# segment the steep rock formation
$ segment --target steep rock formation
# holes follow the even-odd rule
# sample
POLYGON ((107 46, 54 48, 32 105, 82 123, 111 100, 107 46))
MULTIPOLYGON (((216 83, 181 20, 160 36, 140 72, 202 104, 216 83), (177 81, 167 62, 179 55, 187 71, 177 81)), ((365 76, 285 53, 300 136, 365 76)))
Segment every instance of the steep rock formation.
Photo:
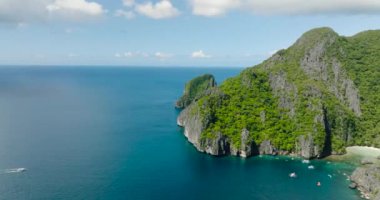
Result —
POLYGON ((269 78, 270 85, 275 96, 278 97, 279 104, 277 105, 281 108, 283 108, 289 111, 289 115, 290 117, 294 117, 295 113, 295 100, 297 99, 298 91, 297 87, 293 84, 288 82, 286 78, 286 73, 283 71, 281 71, 277 73, 270 73, 269 78))
POLYGON ((236 156, 245 157, 243 158, 248 157, 253 155, 257 155, 259 153, 258 150, 257 146, 254 141, 250 140, 249 139, 249 132, 248 130, 244 128, 241 132, 241 141, 240 148, 236 148, 235 146, 231 144, 230 147, 230 154, 236 156))
POLYGON ((267 155, 276 155, 277 153, 277 149, 272 145, 270 140, 264 140, 260 145, 259 150, 260 154, 267 155))
POLYGON ((185 134, 198 150, 214 155, 232 155, 245 157, 259 153, 263 154, 292 153, 307 159, 324 157, 333 154, 341 154, 345 152, 345 147, 351 145, 380 145, 380 129, 379 125, 380 110, 378 106, 380 102, 376 94, 380 93, 378 85, 380 74, 380 52, 378 48, 380 44, 380 31, 362 33, 352 37, 341 37, 329 28, 319 28, 307 32, 290 47, 279 51, 261 64, 245 70, 239 75, 227 80, 217 87, 213 78, 208 77, 199 77, 189 82, 186 86, 184 94, 177 103, 177 108, 184 108, 178 118, 178 124, 184 127, 185 134), (379 138, 379 140, 367 139, 369 138, 379 138))
POLYGON ((203 119, 200 113, 200 111, 198 107, 194 104, 187 107, 181 112, 177 119, 177 124, 182 127, 184 127, 184 134, 187 138, 198 150, 203 152, 204 150, 202 147, 200 142, 201 134, 207 124, 203 122, 203 119))
POLYGON ((360 190, 363 196, 364 197, 370 199, 376 200, 380 200, 380 166, 376 164, 371 164, 369 165, 361 166, 354 171, 350 178, 352 182, 354 182, 359 190, 360 190))
POLYGON ((310 134, 308 135, 303 135, 299 136, 297 146, 296 148, 297 154, 304 158, 308 159, 317 157, 319 154, 319 147, 314 144, 313 136, 310 134))

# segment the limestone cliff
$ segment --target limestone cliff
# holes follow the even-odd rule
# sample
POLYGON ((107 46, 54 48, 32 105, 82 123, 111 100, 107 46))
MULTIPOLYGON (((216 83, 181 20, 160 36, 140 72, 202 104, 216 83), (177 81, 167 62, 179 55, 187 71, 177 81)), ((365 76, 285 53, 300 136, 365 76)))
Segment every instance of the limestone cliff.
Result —
POLYGON ((379 200, 380 200, 380 165, 378 164, 366 164, 360 167, 359 167, 355 170, 351 176, 351 180, 355 185, 361 192, 363 196, 364 197, 368 199, 379 200))
POLYGON ((178 118, 178 124, 184 127, 185 134, 198 150, 214 155, 233 155, 245 157, 257 154, 285 154, 292 153, 307 159, 323 157, 332 154, 343 154, 346 146, 354 145, 367 145, 380 146, 380 100, 379 96, 380 70, 380 31, 374 31, 364 32, 352 37, 342 37, 329 28, 318 28, 305 33, 292 46, 287 49, 279 51, 261 64, 245 70, 238 76, 228 79, 217 87, 214 78, 210 75, 198 77, 192 80, 186 85, 184 94, 176 104, 178 108, 184 108, 178 118))

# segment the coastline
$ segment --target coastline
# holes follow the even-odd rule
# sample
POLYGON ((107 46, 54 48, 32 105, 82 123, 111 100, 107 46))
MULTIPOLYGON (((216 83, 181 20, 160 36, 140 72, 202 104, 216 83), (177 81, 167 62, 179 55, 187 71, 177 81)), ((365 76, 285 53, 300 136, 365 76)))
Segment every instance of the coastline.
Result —
POLYGON ((346 148, 347 153, 343 155, 333 155, 326 158, 326 160, 329 160, 337 162, 344 162, 352 165, 356 167, 355 171, 351 174, 350 178, 351 184, 349 187, 353 189, 357 189, 361 194, 361 198, 366 199, 380 199, 380 180, 378 176, 380 175, 380 150, 379 148, 364 146, 352 146, 346 148))
POLYGON ((375 163, 379 161, 378 158, 380 155, 380 148, 371 147, 365 146, 349 146, 351 147, 346 147, 346 153, 342 155, 331 155, 323 159, 326 159, 324 160, 346 162, 359 166, 361 163, 361 161, 366 160, 375 163))
MULTIPOLYGON (((355 189, 360 193, 360 197, 364 199, 372 199, 376 200, 380 199, 380 179, 375 181, 374 186, 371 178, 375 175, 380 173, 375 170, 380 170, 380 148, 371 147, 365 146, 351 146, 346 148, 346 153, 341 155, 331 155, 327 157, 319 159, 306 159, 307 160, 320 160, 325 161, 329 163, 332 162, 346 164, 351 166, 355 169, 350 175, 343 173, 351 183, 347 188, 355 189)), ((263 154, 253 155, 245 157, 240 156, 241 158, 246 159, 249 157, 257 157, 262 158, 280 160, 278 159, 291 160, 298 160, 303 162, 305 159, 300 156, 296 154, 291 153, 287 154, 263 154)), ((177 119, 177 125, 183 128, 183 133, 187 140, 195 146, 200 153, 207 153, 201 150, 190 140, 188 131, 187 131, 185 126, 177 119)))
POLYGON ((357 156, 361 156, 367 158, 373 159, 377 159, 380 155, 380 148, 371 147, 365 146, 351 146, 346 148, 347 152, 347 154, 357 156))
MULTIPOLYGON (((319 159, 305 159, 307 160, 320 160, 325 161, 328 163, 332 162, 336 163, 340 163, 352 166, 352 171, 348 173, 342 173, 346 177, 350 184, 346 186, 348 190, 349 189, 357 190, 360 197, 364 199, 380 199, 380 179, 377 179, 378 175, 380 175, 380 148, 371 147, 367 146, 351 146, 346 148, 346 153, 341 155, 331 155, 324 158, 319 159)), ((266 158, 278 160, 280 159, 289 160, 299 160, 304 163, 308 163, 311 161, 304 162, 305 158, 299 155, 291 153, 285 154, 263 154, 259 153, 258 155, 251 154, 250 156, 238 156, 244 159, 248 157, 253 157, 266 158)), ((183 128, 183 133, 186 138, 188 142, 192 143, 197 150, 202 153, 210 153, 203 151, 199 148, 194 141, 189 138, 190 134, 185 123, 177 117, 177 125, 183 128)), ((233 156, 232 154, 228 155, 226 156, 233 156)), ((313 168, 315 167, 311 165, 313 168)))

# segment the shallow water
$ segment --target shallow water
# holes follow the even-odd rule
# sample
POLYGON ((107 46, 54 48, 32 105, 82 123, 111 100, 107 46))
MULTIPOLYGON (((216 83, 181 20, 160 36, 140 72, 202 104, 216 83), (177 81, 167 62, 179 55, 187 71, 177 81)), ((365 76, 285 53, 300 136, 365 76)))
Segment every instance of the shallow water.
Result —
POLYGON ((329 163, 325 161, 313 161, 309 164, 304 164, 298 159, 265 156, 246 159, 231 157, 216 158, 198 152, 186 140, 176 122, 177 111, 173 108, 174 102, 181 94, 186 81, 195 76, 205 73, 213 73, 219 82, 228 77, 238 74, 241 69, 199 68, 93 68, 47 67, 41 68, 31 67, 2 67, 0 71, 0 173, 0 199, 236 199, 275 200, 288 199, 359 199, 358 194, 348 188, 348 182, 345 175, 351 171, 353 167, 340 163, 329 163), (4 173, 16 168, 27 168, 25 172, 4 173), (296 172, 298 176, 295 180, 289 177, 290 172, 296 172), (321 181, 322 187, 316 187, 316 181, 321 181), (308 169, 308 165, 316 166, 313 170, 308 169))

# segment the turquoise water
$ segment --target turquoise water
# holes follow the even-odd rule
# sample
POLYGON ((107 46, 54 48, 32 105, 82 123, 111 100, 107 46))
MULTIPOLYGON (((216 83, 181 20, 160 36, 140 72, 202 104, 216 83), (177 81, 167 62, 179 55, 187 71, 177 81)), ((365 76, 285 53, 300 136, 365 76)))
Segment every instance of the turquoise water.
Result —
POLYGON ((181 94, 186 81, 195 76, 205 73, 213 73, 219 81, 239 73, 241 69, 199 68, 82 68, 56 67, 32 68, 24 67, 10 68, 2 67, 0 71, 0 198, 13 200, 22 199, 134 199, 176 199, 249 199, 256 200, 319 199, 324 200, 328 199, 347 200, 359 199, 358 194, 347 187, 349 183, 343 173, 348 173, 352 170, 350 166, 322 161, 313 161, 314 170, 310 170, 300 160, 283 157, 257 157, 246 159, 231 157, 216 158, 198 152, 185 139, 180 128, 176 124, 177 111, 173 108, 174 102, 181 94), (26 172, 18 173, 8 170, 16 168, 27 168, 26 172), (298 179, 292 179, 287 175, 292 172, 298 173, 298 179), (322 187, 316 187, 316 181, 321 181, 322 187))

